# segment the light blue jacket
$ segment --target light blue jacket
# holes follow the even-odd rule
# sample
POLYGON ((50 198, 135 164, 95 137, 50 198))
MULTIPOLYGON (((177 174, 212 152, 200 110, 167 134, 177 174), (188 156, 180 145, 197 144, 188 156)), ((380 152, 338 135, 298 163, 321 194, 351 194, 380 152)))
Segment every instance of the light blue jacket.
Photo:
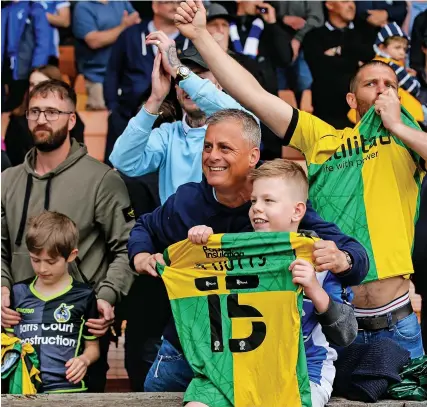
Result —
MULTIPOLYGON (((143 107, 135 117, 131 119, 123 134, 117 140, 110 156, 111 163, 121 172, 128 176, 133 177, 144 175, 159 170, 159 192, 162 205, 170 195, 174 194, 179 186, 188 182, 200 182, 202 178, 202 152, 206 126, 198 128, 190 128, 184 119, 173 123, 164 123, 159 128, 152 130, 153 125, 158 116, 149 114, 143 107)), ((179 85, 208 117, 217 111, 223 109, 232 108, 244 110, 245 109, 230 96, 216 88, 212 82, 207 79, 203 79, 192 73, 187 79, 180 81, 179 85)))

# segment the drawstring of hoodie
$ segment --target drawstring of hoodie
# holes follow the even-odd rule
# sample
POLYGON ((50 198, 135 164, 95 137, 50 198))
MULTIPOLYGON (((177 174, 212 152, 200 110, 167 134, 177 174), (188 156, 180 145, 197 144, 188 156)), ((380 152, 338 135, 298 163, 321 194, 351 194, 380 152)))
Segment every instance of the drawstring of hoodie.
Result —
MULTIPOLYGON (((24 200, 23 209, 19 228, 15 243, 16 247, 21 245, 24 232, 26 224, 28 212, 28 208, 30 199, 33 182, 33 178, 32 174, 27 174, 27 181, 24 200)), ((50 201, 50 191, 53 174, 47 180, 45 192, 44 210, 48 210, 50 201)))
POLYGON ((47 181, 47 183, 45 191, 45 197, 44 206, 44 210, 48 210, 50 201, 50 189, 53 176, 50 176, 47 181))
POLYGON ((18 233, 15 241, 15 245, 20 246, 21 244, 24 231, 27 217, 29 203, 31 192, 33 181, 32 176, 31 174, 27 174, 27 181, 25 194, 22 214, 18 233))

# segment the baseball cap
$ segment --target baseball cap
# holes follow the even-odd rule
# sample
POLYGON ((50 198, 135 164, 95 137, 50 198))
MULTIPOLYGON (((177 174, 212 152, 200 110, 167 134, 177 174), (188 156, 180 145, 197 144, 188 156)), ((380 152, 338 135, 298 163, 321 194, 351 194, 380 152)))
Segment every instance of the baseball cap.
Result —
POLYGON ((209 70, 208 65, 207 65, 198 51, 194 46, 190 46, 190 47, 183 51, 182 52, 179 56, 180 60, 182 63, 189 62, 196 64, 203 68, 207 70, 209 70))
POLYGON ((206 12, 207 22, 211 21, 216 18, 222 18, 229 22, 233 21, 232 20, 232 16, 230 16, 226 8, 223 6, 217 3, 211 3, 209 7, 207 8, 206 12))

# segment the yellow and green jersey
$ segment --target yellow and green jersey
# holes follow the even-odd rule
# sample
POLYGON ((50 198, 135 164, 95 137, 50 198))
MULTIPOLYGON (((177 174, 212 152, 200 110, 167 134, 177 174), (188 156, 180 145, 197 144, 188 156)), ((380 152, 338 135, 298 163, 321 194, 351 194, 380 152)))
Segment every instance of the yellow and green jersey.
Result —
POLYGON ((297 257, 312 262, 314 238, 296 233, 242 233, 211 235, 207 245, 194 245, 187 240, 174 244, 166 250, 164 255, 167 265, 157 268, 166 286, 181 345, 195 375, 186 392, 184 400, 202 402, 212 407, 305 407, 312 406, 307 366, 301 327, 302 299, 302 290, 292 283, 292 275, 288 267, 297 257))
MULTIPOLYGON (((354 129, 338 130, 312 115, 294 109, 292 122, 285 136, 284 142, 302 152, 306 158, 310 188, 309 197, 315 209, 325 220, 336 223, 343 232, 357 239, 367 250, 370 262, 370 269, 363 283, 402 275, 408 278, 413 271, 411 258, 414 235, 414 226, 418 217, 420 186, 425 173, 421 166, 422 159, 398 138, 385 129, 379 116, 372 107, 354 129)), ((402 121, 409 127, 420 128, 406 110, 402 107, 402 121)))

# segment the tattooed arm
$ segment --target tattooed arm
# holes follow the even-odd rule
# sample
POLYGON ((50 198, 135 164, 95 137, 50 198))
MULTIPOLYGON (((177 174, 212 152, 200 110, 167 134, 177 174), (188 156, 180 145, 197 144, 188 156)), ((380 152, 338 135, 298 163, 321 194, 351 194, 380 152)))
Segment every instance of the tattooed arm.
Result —
POLYGON ((165 33, 161 31, 150 33, 147 37, 146 43, 150 45, 156 45, 161 53, 162 55, 162 61, 163 69, 174 78, 176 77, 177 73, 177 68, 182 65, 183 65, 178 58, 175 41, 167 37, 165 33))

